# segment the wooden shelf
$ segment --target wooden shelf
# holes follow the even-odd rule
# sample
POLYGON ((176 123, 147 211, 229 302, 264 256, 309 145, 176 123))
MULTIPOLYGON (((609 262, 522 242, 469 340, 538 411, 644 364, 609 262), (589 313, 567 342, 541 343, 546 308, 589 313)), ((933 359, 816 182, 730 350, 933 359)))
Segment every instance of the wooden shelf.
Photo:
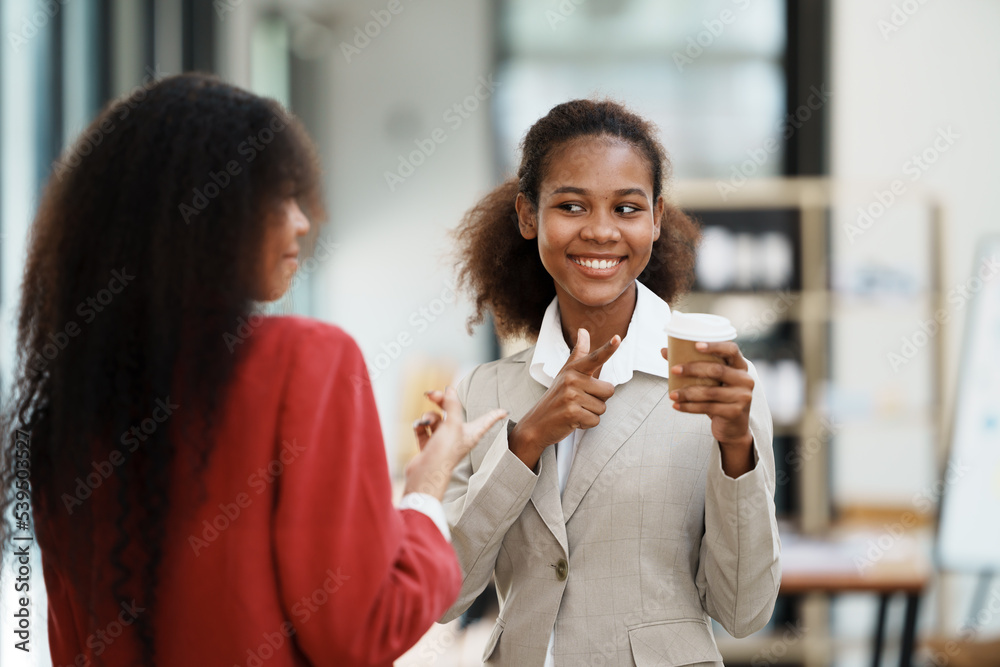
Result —
MULTIPOLYGON (((777 336, 792 334, 795 338, 792 347, 805 374, 804 412, 794 423, 775 424, 775 437, 799 437, 799 445, 811 438, 820 437, 823 445, 817 455, 803 457, 794 474, 797 496, 791 504, 798 514, 783 516, 809 539, 830 535, 833 518, 830 452, 834 438, 824 426, 831 367, 832 336, 839 317, 874 309, 890 315, 918 308, 930 314, 942 307, 939 259, 934 254, 926 279, 929 289, 913 296, 844 293, 833 290, 831 268, 837 240, 830 227, 845 187, 823 178, 774 178, 749 181, 722 201, 714 180, 676 182, 670 196, 684 211, 701 212, 798 209, 798 227, 793 237, 796 270, 794 289, 693 291, 675 305, 681 311, 726 314, 728 308, 760 312, 777 298, 785 305, 771 312, 777 336), (777 327, 794 324, 792 332, 777 327)), ((726 662, 798 663, 813 667, 827 664, 834 644, 828 634, 831 592, 864 591, 875 593, 922 591, 927 585, 932 568, 916 558, 906 563, 880 563, 870 568, 845 567, 832 571, 788 568, 783 574, 780 594, 802 596, 797 618, 810 630, 801 641, 785 641, 782 628, 738 641, 720 632, 718 643, 726 662)), ((935 411, 904 410, 897 414, 865 413, 865 420, 889 418, 892 423, 923 424, 940 433, 941 416, 935 411)), ((940 247, 940 205, 931 201, 933 247, 940 247)), ((938 336, 935 376, 939 376, 943 336, 938 336)), ((854 420, 837 420, 837 426, 849 427, 854 420)), ((771 339, 760 338, 753 345, 767 345, 771 339)), ((789 347, 783 346, 780 355, 788 355, 789 347)))

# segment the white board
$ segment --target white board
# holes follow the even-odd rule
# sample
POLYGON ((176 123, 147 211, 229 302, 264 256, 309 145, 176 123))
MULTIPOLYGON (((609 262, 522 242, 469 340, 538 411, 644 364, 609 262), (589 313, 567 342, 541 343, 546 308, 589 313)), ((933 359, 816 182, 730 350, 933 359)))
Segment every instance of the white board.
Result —
POLYGON ((967 318, 956 396, 949 462, 945 472, 938 541, 939 566, 946 570, 975 572, 1000 571, 1000 236, 986 238, 979 245, 968 281, 949 290, 945 295, 947 309, 954 314, 963 299, 967 318))

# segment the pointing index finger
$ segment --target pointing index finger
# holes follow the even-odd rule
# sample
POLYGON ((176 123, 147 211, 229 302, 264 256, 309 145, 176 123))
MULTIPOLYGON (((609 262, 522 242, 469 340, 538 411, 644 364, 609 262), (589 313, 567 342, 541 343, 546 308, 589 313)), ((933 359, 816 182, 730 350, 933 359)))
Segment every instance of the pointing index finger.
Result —
POLYGON ((616 334, 609 341, 580 360, 575 367, 577 371, 593 376, 614 353, 618 348, 621 342, 621 337, 616 334))

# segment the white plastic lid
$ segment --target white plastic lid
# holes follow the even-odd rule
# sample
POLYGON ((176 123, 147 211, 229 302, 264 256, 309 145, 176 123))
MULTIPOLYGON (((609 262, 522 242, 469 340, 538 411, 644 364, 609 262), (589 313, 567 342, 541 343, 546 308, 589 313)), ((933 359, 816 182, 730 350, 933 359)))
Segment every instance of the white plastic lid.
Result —
POLYGON ((703 342, 721 342, 733 340, 737 337, 737 332, 728 319, 717 315, 697 313, 683 313, 679 311, 672 311, 670 321, 666 328, 667 335, 676 338, 687 340, 703 342))

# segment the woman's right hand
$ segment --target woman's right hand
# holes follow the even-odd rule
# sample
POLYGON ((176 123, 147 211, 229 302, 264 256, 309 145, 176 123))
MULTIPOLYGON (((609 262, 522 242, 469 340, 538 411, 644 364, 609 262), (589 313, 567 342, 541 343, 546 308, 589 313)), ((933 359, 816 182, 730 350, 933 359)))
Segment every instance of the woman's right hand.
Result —
POLYGON ((497 421, 507 416, 507 411, 502 409, 493 410, 468 423, 463 422, 460 416, 463 410, 455 390, 450 387, 444 392, 436 391, 428 392, 428 398, 439 405, 444 411, 444 415, 436 412, 426 413, 413 425, 421 452, 406 465, 404 494, 414 492, 426 493, 442 500, 453 470, 497 421))
POLYGON ((595 376, 603 365, 619 347, 621 339, 617 334, 603 346, 591 352, 589 332, 581 328, 578 332, 576 344, 567 361, 541 399, 528 411, 512 430, 509 440, 509 448, 530 469, 534 470, 541 455, 546 447, 561 441, 577 429, 588 429, 597 426, 606 409, 606 402, 614 393, 614 387, 611 383, 599 380, 595 376))

